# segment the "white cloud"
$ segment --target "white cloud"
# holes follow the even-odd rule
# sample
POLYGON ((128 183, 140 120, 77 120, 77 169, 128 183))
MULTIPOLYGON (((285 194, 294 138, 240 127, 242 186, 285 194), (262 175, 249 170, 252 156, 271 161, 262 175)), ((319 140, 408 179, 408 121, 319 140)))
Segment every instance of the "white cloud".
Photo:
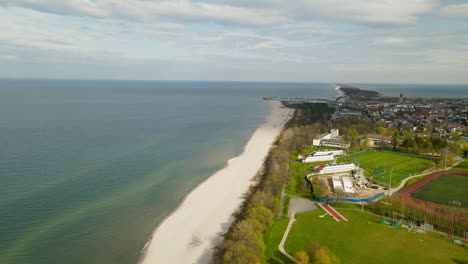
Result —
POLYGON ((3 0, 3 4, 21 6, 52 13, 77 16, 84 16, 100 18, 140 20, 166 19, 180 21, 212 21, 222 23, 232 23, 244 25, 269 25, 281 23, 298 19, 303 20, 311 20, 322 19, 332 21, 337 21, 376 26, 386 26, 409 25, 417 23, 417 15, 429 12, 437 5, 438 0, 394 0, 390 1, 376 0, 293 0, 288 1, 276 0, 209 0, 205 1, 181 0, 165 0, 153 1, 135 0, 131 1, 125 0, 100 0, 95 2, 88 0, 19 0, 11 1, 3 0))
POLYGON ((100 0, 96 2, 92 2, 88 0, 73 0, 69 1, 61 0, 18 0, 16 1, 3 1, 9 6, 20 6, 51 13, 66 15, 113 19, 125 19, 137 21, 160 19, 168 19, 182 21, 212 21, 224 23, 232 23, 250 25, 268 25, 288 21, 285 17, 280 15, 274 10, 244 8, 235 6, 201 2, 195 2, 188 0, 180 0, 172 1, 168 0, 156 1, 147 1, 137 0, 133 1, 123 0, 100 0))
POLYGON ((441 16, 455 18, 461 18, 468 19, 468 4, 455 4, 451 5, 444 6, 439 10, 438 14, 441 16))
POLYGON ((390 1, 376 0, 295 0, 288 1, 276 0, 224 0, 224 2, 234 5, 259 8, 271 8, 282 11, 286 16, 302 19, 321 19, 354 23, 367 25, 382 26, 410 25, 417 23, 417 15, 429 12, 437 6, 438 0, 394 0, 390 1))
POLYGON ((410 44, 409 43, 409 40, 405 38, 393 37, 385 37, 383 38, 377 38, 373 40, 373 44, 378 45, 401 46, 410 44))

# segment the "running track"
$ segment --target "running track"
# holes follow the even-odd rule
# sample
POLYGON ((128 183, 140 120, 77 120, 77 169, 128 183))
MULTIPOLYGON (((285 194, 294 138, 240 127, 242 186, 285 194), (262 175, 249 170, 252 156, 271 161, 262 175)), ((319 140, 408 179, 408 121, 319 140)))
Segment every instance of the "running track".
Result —
POLYGON ((420 203, 424 203, 427 205, 431 204, 432 205, 441 206, 445 206, 444 205, 419 199, 417 198, 411 197, 411 194, 420 188, 436 179, 445 174, 457 174, 461 175, 468 176, 468 172, 454 171, 444 171, 440 172, 437 172, 430 175, 405 188, 396 194, 408 201, 414 201, 420 203))
POLYGON ((319 204, 319 206, 323 209, 329 214, 337 221, 349 221, 344 217, 338 212, 333 208, 327 204, 319 204))

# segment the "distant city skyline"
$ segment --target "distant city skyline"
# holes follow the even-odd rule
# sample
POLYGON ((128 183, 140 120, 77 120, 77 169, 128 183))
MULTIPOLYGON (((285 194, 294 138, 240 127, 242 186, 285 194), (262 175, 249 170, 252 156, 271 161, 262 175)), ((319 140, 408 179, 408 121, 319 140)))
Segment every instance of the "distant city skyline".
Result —
POLYGON ((386 83, 441 83, 468 84, 468 1, 450 0, 397 0, 393 1, 347 0, 293 0, 289 1, 269 0, 178 0, 174 1, 124 0, 0 0, 0 78, 102 79, 155 80, 311 82, 386 83))

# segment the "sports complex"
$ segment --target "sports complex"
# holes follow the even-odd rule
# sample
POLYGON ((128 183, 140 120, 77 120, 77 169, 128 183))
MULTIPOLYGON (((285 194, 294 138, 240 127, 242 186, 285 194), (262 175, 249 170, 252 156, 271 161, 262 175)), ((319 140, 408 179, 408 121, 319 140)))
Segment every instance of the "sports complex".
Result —
POLYGON ((447 171, 443 172, 436 172, 420 180, 399 192, 399 194, 405 199, 428 204, 430 203, 434 203, 442 205, 448 205, 466 208, 468 208, 468 195, 465 193, 468 188, 468 172, 456 171, 447 171))
POLYGON ((364 169, 367 177, 371 177, 375 180, 388 185, 391 176, 392 187, 396 186, 404 179, 412 175, 418 174, 430 168, 435 166, 435 160, 428 157, 396 152, 371 150, 366 150, 368 151, 358 152, 341 158, 340 161, 345 161, 354 162, 364 169))

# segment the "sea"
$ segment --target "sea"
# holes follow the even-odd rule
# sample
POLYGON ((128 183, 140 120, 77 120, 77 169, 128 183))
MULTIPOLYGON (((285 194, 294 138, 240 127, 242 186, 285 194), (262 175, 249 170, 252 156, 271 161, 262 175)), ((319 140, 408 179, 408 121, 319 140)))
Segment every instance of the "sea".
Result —
MULTIPOLYGON (((117 81, 83 80, 0 79, 0 263, 17 264, 81 263, 118 264, 136 263, 144 246, 153 230, 182 200, 194 187, 225 166, 227 160, 240 154, 253 132, 264 122, 271 109, 264 96, 328 98, 338 95, 334 85, 327 83, 210 82, 174 81, 117 81)), ((411 85, 367 84, 366 88, 372 88, 387 95, 397 96, 401 92, 408 96, 431 97, 467 97, 468 85, 411 85)))

